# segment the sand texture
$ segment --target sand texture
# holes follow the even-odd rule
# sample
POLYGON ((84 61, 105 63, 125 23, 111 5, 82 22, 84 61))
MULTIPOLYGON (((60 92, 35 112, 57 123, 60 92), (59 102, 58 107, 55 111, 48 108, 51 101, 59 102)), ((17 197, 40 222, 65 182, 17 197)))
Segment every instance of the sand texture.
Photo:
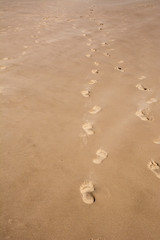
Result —
POLYGON ((160 72, 160 0, 0 0, 0 240, 160 240, 160 72))

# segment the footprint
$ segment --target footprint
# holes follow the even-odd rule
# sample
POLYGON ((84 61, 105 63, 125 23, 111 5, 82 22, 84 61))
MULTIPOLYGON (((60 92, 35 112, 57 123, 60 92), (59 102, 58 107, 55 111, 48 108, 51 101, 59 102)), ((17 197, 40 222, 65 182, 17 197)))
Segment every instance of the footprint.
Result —
POLYGON ((99 70, 97 69, 92 69, 91 73, 92 72, 94 74, 98 74, 99 72, 99 70))
POLYGON ((101 111, 101 107, 100 107, 96 105, 96 106, 93 107, 89 112, 89 113, 94 114, 96 114, 101 111))
POLYGON ((85 45, 90 46, 91 46, 91 42, 89 42, 85 45))
POLYGON ((95 52, 96 50, 97 49, 93 48, 92 47, 91 52, 95 52))
POLYGON ((148 166, 149 169, 159 178, 160 178, 160 165, 154 161, 150 161, 147 166, 148 166))
POLYGON ((0 87, 0 94, 3 94, 5 92, 5 88, 1 86, 0 87))
POLYGON ((141 80, 146 79, 146 76, 142 76, 138 78, 141 80))
POLYGON ((84 144, 87 145, 88 141, 86 134, 83 132, 82 134, 81 132, 79 136, 81 137, 84 144))
POLYGON ((139 110, 135 113, 137 117, 138 116, 141 120, 146 121, 153 121, 154 120, 153 116, 150 115, 150 109, 148 108, 144 108, 146 109, 141 109, 139 110))
POLYGON ((145 87, 141 84, 137 84, 136 87, 140 90, 144 91, 148 91, 151 90, 145 87))
POLYGON ((109 44, 106 42, 101 43, 102 46, 105 46, 109 44))
POLYGON ((94 62, 95 65, 98 66, 99 66, 99 63, 98 62, 94 62))
POLYGON ((160 135, 157 139, 156 139, 152 141, 156 144, 160 144, 160 135))
POLYGON ((83 131, 84 130, 87 135, 93 135, 94 133, 92 124, 88 122, 84 123, 82 126, 83 131))
POLYGON ((89 58, 93 55, 90 54, 86 54, 85 56, 89 58))
POLYGON ((148 101, 146 102, 149 104, 157 102, 157 99, 153 98, 152 98, 148 101))
POLYGON ((119 71, 124 72, 125 70, 120 67, 115 67, 115 69, 119 71))
POLYGON ((93 193, 95 189, 93 183, 90 181, 86 182, 85 181, 82 185, 81 183, 80 190, 80 194, 81 192, 83 202, 87 204, 91 204, 95 202, 95 198, 92 193, 93 193))
POLYGON ((8 66, 0 66, 0 70, 5 70, 7 67, 8 66))
POLYGON ((2 59, 5 61, 10 60, 8 59, 10 58, 6 57, 2 59))
POLYGON ((125 61, 121 60, 117 63, 121 64, 124 63, 124 62, 125 61))
POLYGON ((84 33, 85 34, 81 34, 85 37, 88 36, 84 33))
POLYGON ((98 80, 90 80, 89 84, 92 85, 98 82, 96 81, 98 80))
POLYGON ((24 51, 23 50, 22 55, 26 55, 26 51, 24 51))
POLYGON ((103 30, 101 27, 99 29, 100 31, 103 30))
POLYGON ((93 40, 91 38, 87 38, 89 39, 87 40, 91 42, 93 40))
POLYGON ((82 90, 84 91, 81 91, 81 94, 85 97, 90 97, 90 91, 86 90, 82 90))
POLYGON ((111 48, 107 50, 111 51, 114 51, 116 49, 113 48, 111 48))
POLYGON ((97 158, 93 160, 93 163, 97 164, 101 164, 103 160, 107 158, 108 155, 109 154, 102 149, 99 149, 99 151, 98 149, 96 153, 97 157, 97 158))
POLYGON ((102 54, 108 57, 112 56, 110 54, 106 52, 107 53, 104 53, 102 54))

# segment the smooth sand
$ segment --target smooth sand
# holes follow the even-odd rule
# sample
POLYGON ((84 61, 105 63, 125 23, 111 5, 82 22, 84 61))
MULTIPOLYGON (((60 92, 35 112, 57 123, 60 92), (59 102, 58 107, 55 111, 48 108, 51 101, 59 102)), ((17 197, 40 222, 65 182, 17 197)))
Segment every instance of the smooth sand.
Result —
POLYGON ((38 0, 0 0, 1 39, 0 44, 0 161, 0 176, 1 188, 0 207, 0 240, 147 240, 160 240, 160 180, 154 171, 159 172, 158 167, 160 163, 160 146, 154 142, 160 135, 160 59, 159 55, 160 47, 160 0, 124 0, 38 0), (94 193, 95 201, 92 205, 84 203, 80 191, 80 185, 87 181, 94 185, 94 193), (99 148, 104 149, 109 153, 108 157, 99 165, 92 163, 99 148), (143 121, 134 113, 147 108, 147 117, 151 114, 153 121, 143 121), (93 124, 94 135, 85 135, 82 126, 86 121, 93 124), (92 107, 98 105, 102 110, 96 114, 89 114, 92 107), (141 91, 137 88, 137 83, 147 88, 151 91, 141 91), (82 96, 81 91, 89 91, 88 98, 82 96), (151 98, 157 99, 148 105, 151 98))

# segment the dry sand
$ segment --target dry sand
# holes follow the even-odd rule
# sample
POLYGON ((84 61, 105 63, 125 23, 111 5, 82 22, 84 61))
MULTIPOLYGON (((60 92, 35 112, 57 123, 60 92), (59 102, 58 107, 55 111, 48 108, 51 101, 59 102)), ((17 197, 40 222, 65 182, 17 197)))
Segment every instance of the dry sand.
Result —
POLYGON ((0 240, 7 240, 146 240, 160 240, 160 181, 159 177, 160 151, 159 144, 160 140, 160 59, 159 55, 160 45, 160 0, 65 0, 0 0, 1 39, 0 44, 0 167, 1 196, 0 201, 0 240), (92 163, 98 149, 103 149, 109 154, 99 165, 92 163), (80 188, 87 180, 91 187, 92 199, 90 193, 81 196, 80 188), (82 126, 86 122, 93 126, 93 135, 87 135, 82 126), (101 110, 92 115, 88 112, 95 106, 99 106, 101 110), (82 198, 88 196, 91 204, 84 203, 82 198), (82 96, 82 91, 87 91, 87 98, 82 96))

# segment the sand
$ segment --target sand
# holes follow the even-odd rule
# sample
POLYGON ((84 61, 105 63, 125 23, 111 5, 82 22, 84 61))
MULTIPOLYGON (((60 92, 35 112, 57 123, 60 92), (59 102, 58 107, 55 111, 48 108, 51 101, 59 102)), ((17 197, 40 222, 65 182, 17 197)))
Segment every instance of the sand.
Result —
POLYGON ((0 0, 0 142, 0 196, 0 239, 5 240, 144 240, 159 240, 160 236, 160 167, 160 150, 159 146, 160 138, 160 76, 159 72, 160 66, 159 50, 160 46, 160 0, 65 0, 0 0), (93 164, 98 149, 102 149, 109 155, 99 164, 93 164), (94 106, 98 106, 100 110, 94 114, 90 113, 94 106), (83 129, 86 122, 90 126, 90 130, 83 129), (85 193, 81 188, 85 186, 85 193), (86 133, 92 131, 93 135, 86 133))

